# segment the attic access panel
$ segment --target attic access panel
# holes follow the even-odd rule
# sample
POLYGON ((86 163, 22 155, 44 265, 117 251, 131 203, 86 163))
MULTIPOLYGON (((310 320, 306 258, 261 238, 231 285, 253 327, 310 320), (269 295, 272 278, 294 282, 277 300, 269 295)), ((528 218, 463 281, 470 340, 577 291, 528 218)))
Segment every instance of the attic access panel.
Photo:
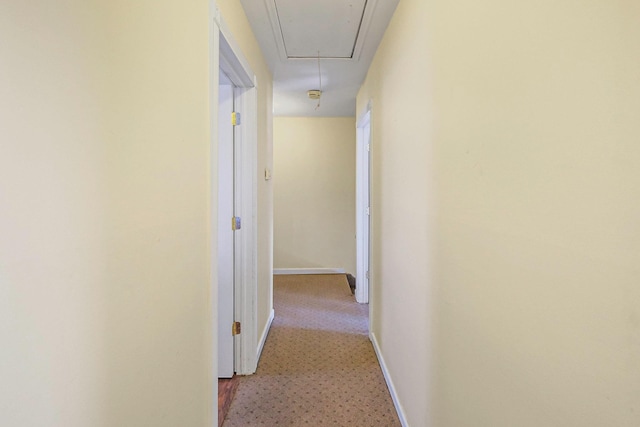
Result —
POLYGON ((322 58, 342 58, 349 59, 353 57, 365 10, 368 0, 274 0, 277 16, 287 58, 314 58, 318 56, 318 51, 322 58))

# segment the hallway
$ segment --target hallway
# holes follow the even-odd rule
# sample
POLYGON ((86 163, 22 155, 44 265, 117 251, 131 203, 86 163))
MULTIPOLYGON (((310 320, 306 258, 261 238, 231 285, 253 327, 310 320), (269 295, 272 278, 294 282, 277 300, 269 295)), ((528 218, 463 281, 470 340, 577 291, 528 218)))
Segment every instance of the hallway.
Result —
POLYGON ((266 425, 271 426, 329 425, 340 426, 396 426, 400 424, 371 343, 368 338, 368 306, 355 303, 344 275, 285 275, 274 277, 274 304, 276 316, 264 348, 256 374, 242 378, 236 395, 224 423, 225 427, 266 425))
POLYGON ((219 327, 219 297, 218 239, 219 71, 234 73, 247 86, 245 106, 257 120, 238 112, 235 131, 251 138, 246 175, 255 191, 243 192, 242 209, 251 207, 251 215, 231 215, 237 236, 255 236, 241 258, 251 292, 239 292, 233 308, 243 306, 241 356, 236 371, 258 374, 244 379, 227 426, 239 425, 238 415, 266 425, 367 425, 364 414, 383 424, 393 401, 403 427, 640 427, 640 34, 640 1, 559 1, 331 0, 218 0, 194 1, 4 0, 0 2, 0 374, 0 427, 216 427, 219 327), (342 316, 349 329, 336 323, 343 305, 359 310, 348 293, 330 303, 318 292, 304 297, 315 304, 288 317, 281 294, 276 295, 276 320, 272 332, 274 270, 320 269, 369 277, 369 327, 359 321, 364 311, 342 316), (355 252, 354 170, 358 122, 369 119, 369 274, 358 273, 355 252), (324 47, 309 42, 337 39, 332 22, 349 23, 344 33, 368 42, 346 44, 347 58, 328 59, 324 47), (374 43, 366 18, 396 2, 397 7, 374 43), (266 43, 286 39, 307 50, 306 59, 266 43), (346 86, 339 64, 361 65, 361 78, 346 86), (385 396, 368 394, 358 387, 377 383, 385 396), (290 65, 305 71, 298 81, 282 70, 290 65), (369 353, 361 361, 342 341, 369 353), (345 110, 333 109, 334 94, 345 100, 345 110), (322 104, 307 95, 321 89, 322 104), (324 346, 315 335, 339 344, 324 346), (266 341, 262 362, 254 360, 266 341), (287 419, 272 423, 279 410, 287 419))

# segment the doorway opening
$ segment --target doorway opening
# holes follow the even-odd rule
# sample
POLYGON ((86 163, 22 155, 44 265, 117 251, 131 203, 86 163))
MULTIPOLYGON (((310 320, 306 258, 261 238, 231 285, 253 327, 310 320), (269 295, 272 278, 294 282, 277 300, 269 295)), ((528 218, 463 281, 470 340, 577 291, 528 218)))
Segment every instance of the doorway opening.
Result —
POLYGON ((245 375, 254 373, 257 365, 257 214, 257 91, 255 76, 226 26, 218 10, 214 10, 212 18, 210 53, 211 61, 210 87, 211 123, 210 167, 211 175, 211 265, 213 360, 212 369, 216 377, 231 377, 234 373, 245 375))

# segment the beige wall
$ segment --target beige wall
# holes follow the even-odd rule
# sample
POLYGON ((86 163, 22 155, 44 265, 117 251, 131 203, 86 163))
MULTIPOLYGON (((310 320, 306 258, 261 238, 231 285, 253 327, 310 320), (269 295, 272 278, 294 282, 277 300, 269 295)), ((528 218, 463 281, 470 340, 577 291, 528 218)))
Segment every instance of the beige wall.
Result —
POLYGON ((359 115, 371 98, 373 103, 373 191, 372 330, 378 341, 410 426, 447 427, 561 427, 640 426, 640 309, 640 230, 637 223, 640 216, 640 56, 640 10, 636 1, 617 1, 465 2, 402 0, 357 99, 359 115))
MULTIPOLYGON (((215 422, 211 308, 209 228, 209 5, 207 0, 185 4, 161 0, 100 2, 67 0, 22 2, 10 0, 0 3, 0 130, 0 341, 0 424, 4 426, 209 426, 215 422)), ((270 94, 270 76, 258 75, 265 80, 259 101, 263 113, 260 144, 261 164, 268 162, 270 94)), ((239 41, 244 50, 250 42, 250 33, 239 41)), ((240 2, 233 2, 227 9, 237 14, 240 2)), ((261 200, 269 199, 269 190, 262 187, 261 200)), ((262 232, 262 246, 271 235, 262 232)), ((224 16, 231 23, 237 18, 224 16)))
POLYGON ((355 275, 355 148, 356 140, 354 117, 327 118, 275 117, 274 125, 274 268, 342 268, 355 275))

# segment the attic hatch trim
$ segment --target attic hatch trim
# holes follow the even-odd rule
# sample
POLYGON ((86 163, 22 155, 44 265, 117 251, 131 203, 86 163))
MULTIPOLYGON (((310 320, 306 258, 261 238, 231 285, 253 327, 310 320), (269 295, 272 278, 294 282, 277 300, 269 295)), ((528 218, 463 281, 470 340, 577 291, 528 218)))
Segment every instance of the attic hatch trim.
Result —
MULTIPOLYGON (((364 46, 373 18, 374 12, 378 4, 379 0, 365 0, 353 47, 350 56, 320 56, 320 59, 352 60, 357 61, 360 59, 364 46)), ((286 62, 290 60, 304 60, 317 59, 318 55, 308 56, 300 56, 288 55, 282 27, 277 8, 276 0, 262 0, 266 9, 275 42, 281 62, 286 62)))

